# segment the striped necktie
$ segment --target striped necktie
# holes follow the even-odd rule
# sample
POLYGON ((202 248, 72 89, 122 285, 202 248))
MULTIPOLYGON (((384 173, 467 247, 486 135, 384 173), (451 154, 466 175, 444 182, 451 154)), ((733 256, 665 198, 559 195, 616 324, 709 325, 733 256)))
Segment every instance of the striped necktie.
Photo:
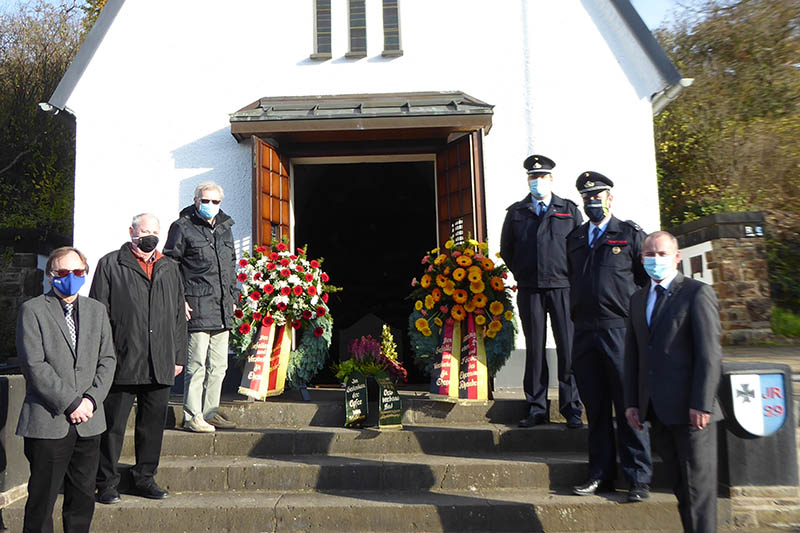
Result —
POLYGON ((598 239, 599 239, 601 232, 599 227, 595 226, 593 229, 592 237, 590 245, 593 248, 596 244, 598 239))
POLYGON ((76 345, 76 329, 75 324, 73 318, 73 309, 74 307, 72 303, 64 303, 65 311, 65 318, 66 322, 70 335, 72 346, 74 349, 76 345))

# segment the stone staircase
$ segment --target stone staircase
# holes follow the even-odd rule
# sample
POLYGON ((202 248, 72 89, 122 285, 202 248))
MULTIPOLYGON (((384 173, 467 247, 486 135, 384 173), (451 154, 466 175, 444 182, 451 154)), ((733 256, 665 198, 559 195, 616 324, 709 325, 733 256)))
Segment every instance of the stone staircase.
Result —
MULTIPOLYGON (((587 429, 568 430, 562 422, 521 430, 515 423, 525 415, 525 401, 506 399, 468 404, 432 399, 420 392, 402 391, 404 410, 403 430, 342 429, 344 414, 342 390, 310 390, 312 402, 301 402, 294 391, 266 402, 230 402, 225 408, 241 429, 198 435, 179 430, 182 414, 178 402, 171 408, 157 481, 172 493, 168 500, 153 501, 123 494, 120 505, 97 505, 92 532, 233 532, 332 531, 341 532, 528 531, 681 531, 675 499, 665 485, 662 465, 657 463, 651 500, 628 505, 624 489, 610 495, 579 497, 571 495, 569 488, 585 478, 587 429)), ((731 500, 719 498, 719 530, 735 529, 731 500)), ((4 515, 9 531, 21 531, 23 501, 6 509, 4 515)), ((133 463, 132 427, 123 451, 122 463, 133 463)))

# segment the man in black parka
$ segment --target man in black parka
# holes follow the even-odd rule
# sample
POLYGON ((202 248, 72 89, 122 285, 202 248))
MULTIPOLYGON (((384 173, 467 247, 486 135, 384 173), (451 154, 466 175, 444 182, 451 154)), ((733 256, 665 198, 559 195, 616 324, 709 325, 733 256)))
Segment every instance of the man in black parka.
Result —
POLYGON ((235 254, 232 231, 233 220, 219 208, 224 196, 223 188, 213 182, 204 182, 195 187, 194 203, 181 211, 179 219, 172 223, 163 253, 179 262, 184 284, 189 335, 186 373, 184 377, 184 428, 196 432, 214 432, 215 428, 228 429, 236 427, 219 409, 221 388, 227 367, 229 334, 232 327, 235 298, 237 291, 235 273, 235 254))
POLYGON ((135 434, 136 463, 131 470, 134 494, 153 499, 165 499, 169 494, 157 485, 154 479, 159 461, 171 385, 185 363, 187 335, 184 307, 183 283, 177 263, 156 250, 160 228, 159 220, 149 213, 135 216, 129 229, 131 241, 101 258, 92 282, 90 296, 104 304, 109 313, 117 359, 117 364, 112 387, 104 402, 107 430, 101 437, 100 463, 97 478, 98 502, 111 505, 120 501, 118 461, 121 453, 125 430, 134 399, 137 403, 135 434))
POLYGON ((532 155, 524 161, 530 194, 509 207, 502 230, 500 252, 502 258, 513 274, 518 285, 517 303, 526 344, 526 359, 523 387, 529 406, 528 417, 519 422, 521 427, 530 427, 547 422, 547 395, 549 376, 545 355, 547 315, 549 314, 557 349, 559 393, 559 408, 570 428, 582 427, 581 416, 582 410, 571 366, 571 356, 573 329, 569 314, 570 293, 566 249, 566 236, 583 222, 577 204, 552 193, 554 161, 541 155, 532 155))

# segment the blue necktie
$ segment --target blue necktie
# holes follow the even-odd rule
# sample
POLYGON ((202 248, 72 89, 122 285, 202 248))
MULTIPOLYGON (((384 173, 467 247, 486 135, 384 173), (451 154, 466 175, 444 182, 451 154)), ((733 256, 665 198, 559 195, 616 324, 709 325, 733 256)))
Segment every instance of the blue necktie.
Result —
POLYGON ((592 237, 590 245, 590 247, 594 247, 596 243, 599 238, 601 233, 600 228, 595 226, 593 230, 592 237))
POLYGON ((539 201, 538 204, 538 208, 539 212, 538 213, 540 217, 545 213, 546 209, 546 207, 543 201, 539 201))

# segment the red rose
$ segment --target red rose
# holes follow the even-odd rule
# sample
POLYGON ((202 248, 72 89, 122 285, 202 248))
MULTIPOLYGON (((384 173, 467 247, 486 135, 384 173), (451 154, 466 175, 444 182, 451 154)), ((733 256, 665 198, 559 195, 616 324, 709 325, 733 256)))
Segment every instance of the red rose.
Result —
POLYGON ((283 266, 287 266, 291 263, 290 262, 288 259, 284 258, 280 260, 280 265, 283 266))
POLYGON ((270 260, 274 261, 279 259, 279 255, 275 252, 271 252, 269 256, 270 260))
POLYGON ((240 334, 247 334, 249 333, 251 329, 251 325, 248 323, 242 323, 238 329, 238 330, 240 334))
POLYGON ((257 301, 261 298, 261 294, 257 291, 252 291, 249 296, 252 300, 257 301))
POLYGON ((277 308, 281 311, 285 311, 287 308, 287 304, 284 302, 280 302, 277 304, 277 308))
POLYGON ((257 281, 262 279, 262 273, 260 272, 256 272, 253 277, 254 280, 257 281))
POLYGON ((298 285, 294 287, 293 290, 295 296, 299 296, 303 294, 303 287, 298 285))
POLYGON ((238 274, 237 279, 239 282, 243 282, 247 281, 248 277, 248 276, 246 273, 242 272, 238 274))
POLYGON ((243 299, 243 294, 240 293, 238 296, 238 302, 241 302, 243 299))
POLYGON ((283 296, 287 296, 290 295, 291 291, 291 290, 288 286, 286 287, 282 287, 280 292, 283 296))
POLYGON ((320 265, 318 261, 316 260, 311 260, 310 262, 310 266, 313 268, 319 268, 320 265))
POLYGON ((323 335, 324 331, 322 327, 318 327, 314 329, 314 336, 316 337, 320 337, 323 335))
POLYGON ((297 260, 299 258, 295 255, 290 255, 289 258, 293 261, 297 260))
POLYGON ((316 287, 312 286, 309 286, 307 290, 308 294, 311 296, 313 296, 317 294, 317 290, 316 287))
POLYGON ((311 318, 312 316, 312 312, 308 310, 304 310, 302 314, 302 317, 307 320, 311 318))
POLYGON ((328 303, 329 296, 328 293, 325 293, 321 295, 321 298, 324 303, 328 303))
POLYGON ((305 270, 304 267, 302 265, 298 264, 297 266, 296 264, 295 270, 299 273, 305 272, 303 271, 305 270))
POLYGON ((293 329, 299 329, 301 326, 301 322, 298 320, 294 320, 291 325, 293 329))
POLYGON ((271 316, 267 315, 262 319, 262 323, 264 326, 268 326, 273 324, 274 323, 274 319, 271 316))
POLYGON ((297 248, 297 252, 298 256, 303 256, 305 253, 303 249, 301 248, 297 248))
POLYGON ((266 269, 269 271, 271 271, 275 269, 276 267, 274 263, 270 262, 269 261, 266 265, 266 269))
POLYGON ((263 288, 264 293, 267 294, 272 294, 273 290, 274 292, 274 287, 273 285, 268 283, 263 288))
POLYGON ((318 306, 316 310, 317 317, 321 317, 325 315, 326 314, 326 310, 324 306, 318 306))
POLYGON ((243 258, 241 259, 240 259, 238 264, 239 264, 240 267, 246 267, 249 263, 247 259, 243 258))
POLYGON ((291 271, 289 269, 285 268, 280 271, 281 276, 285 277, 289 277, 291 275, 291 271))
POLYGON ((240 319, 243 317, 243 313, 242 310, 238 309, 236 309, 235 308, 234 313, 235 318, 240 319))
POLYGON ((330 279, 327 273, 323 272, 320 277, 323 283, 327 283, 330 279))
POLYGON ((262 316, 263 315, 259 312, 254 312, 253 315, 253 320, 257 321, 261 320, 262 316))
POLYGON ((267 248, 263 246, 259 246, 256 248, 256 252, 258 253, 262 253, 266 252, 267 248))
POLYGON ((306 273, 305 277, 305 281, 309 282, 313 281, 314 275, 310 273, 306 273))
POLYGON ((280 242, 276 245, 277 250, 281 252, 282 252, 287 250, 287 245, 285 244, 286 243, 280 242))

